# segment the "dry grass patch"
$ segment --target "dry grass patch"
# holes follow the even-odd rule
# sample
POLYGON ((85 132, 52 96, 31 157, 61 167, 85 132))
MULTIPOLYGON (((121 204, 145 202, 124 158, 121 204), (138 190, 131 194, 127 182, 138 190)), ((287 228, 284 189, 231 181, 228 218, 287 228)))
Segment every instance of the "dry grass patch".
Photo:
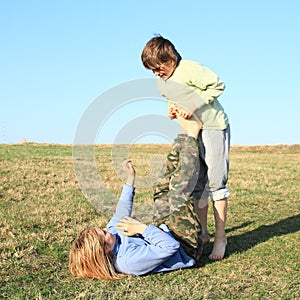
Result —
MULTIPOLYGON (((87 225, 103 225, 108 221, 108 217, 102 214, 86 201, 80 189, 74 172, 72 160, 72 147, 67 145, 44 145, 27 143, 20 145, 0 145, 0 298, 15 299, 264 299, 299 299, 299 201, 300 145, 284 146, 232 147, 231 158, 231 170, 229 184, 232 194, 229 200, 229 207, 227 228, 228 244, 226 258, 219 262, 210 262, 207 257, 212 248, 212 242, 205 247, 203 259, 197 268, 141 277, 132 277, 116 282, 71 279, 67 271, 67 262, 69 247, 80 228, 87 225)), ((120 193, 122 181, 115 171, 110 145, 96 146, 95 153, 98 171, 105 184, 117 197, 120 193)), ((152 171, 149 162, 154 155, 166 155, 170 145, 135 145, 130 148, 130 156, 133 160, 142 179, 150 177, 152 171)), ((136 189, 136 202, 151 202, 152 195, 151 186, 136 189)), ((214 228, 211 209, 209 215, 209 228, 213 234, 214 228)))

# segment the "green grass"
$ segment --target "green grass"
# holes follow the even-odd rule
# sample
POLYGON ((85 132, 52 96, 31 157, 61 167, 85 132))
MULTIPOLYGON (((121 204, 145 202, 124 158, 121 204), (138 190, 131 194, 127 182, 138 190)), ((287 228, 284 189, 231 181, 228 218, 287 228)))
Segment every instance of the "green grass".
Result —
MULTIPOLYGON (((199 267, 143 277, 129 277, 123 280, 111 282, 95 280, 76 280, 70 277, 67 271, 68 252, 71 243, 80 229, 87 225, 105 225, 108 219, 86 201, 77 183, 72 164, 72 146, 48 145, 26 143, 18 145, 0 145, 0 299, 171 299, 300 299, 299 253, 300 227, 299 181, 300 175, 300 145, 284 146, 231 147, 231 167, 229 185, 232 193, 229 202, 227 227, 228 245, 225 260, 212 262, 207 258, 212 248, 212 242, 205 246, 203 257, 199 267)), ((116 195, 120 194, 122 182, 113 171, 110 145, 97 146, 96 152, 97 164, 99 171, 107 186, 116 195)), ((130 154, 135 163, 138 173, 148 174, 150 169, 148 162, 152 154, 166 154, 170 146, 165 145, 142 145, 133 147, 130 154)), ((151 188, 144 190, 137 189, 136 194, 138 201, 148 201, 151 197, 151 188)), ((209 212, 209 228, 213 236, 214 226, 211 208, 209 212)))

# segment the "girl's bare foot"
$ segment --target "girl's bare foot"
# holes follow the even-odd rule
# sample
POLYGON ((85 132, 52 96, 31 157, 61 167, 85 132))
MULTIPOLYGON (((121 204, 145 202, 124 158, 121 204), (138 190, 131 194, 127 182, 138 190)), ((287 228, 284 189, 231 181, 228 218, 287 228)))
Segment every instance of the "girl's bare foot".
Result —
POLYGON ((222 260, 224 257, 226 249, 227 244, 227 240, 226 237, 222 237, 220 238, 215 238, 215 239, 212 252, 209 256, 209 259, 214 260, 222 260))
POLYGON ((184 119, 183 117, 179 116, 177 116, 177 119, 181 127, 186 131, 187 135, 191 136, 195 138, 198 138, 199 131, 202 129, 202 123, 200 120, 193 116, 192 117, 188 119, 184 119))

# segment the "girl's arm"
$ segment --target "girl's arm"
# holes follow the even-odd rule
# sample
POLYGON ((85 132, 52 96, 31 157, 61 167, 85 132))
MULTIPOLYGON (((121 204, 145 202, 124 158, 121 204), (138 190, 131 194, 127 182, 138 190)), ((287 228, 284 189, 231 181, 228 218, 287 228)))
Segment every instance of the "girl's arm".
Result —
POLYGON ((127 177, 126 184, 124 184, 121 195, 119 200, 114 214, 107 226, 108 231, 114 234, 118 231, 116 229, 116 225, 123 217, 127 216, 131 216, 133 204, 134 196, 134 191, 135 171, 133 167, 132 162, 129 160, 125 162, 125 172, 127 173, 127 177))
POLYGON ((122 192, 118 203, 115 212, 112 217, 107 226, 108 231, 113 234, 117 233, 116 225, 122 218, 126 216, 130 216, 132 211, 134 195, 134 187, 124 184, 122 192))

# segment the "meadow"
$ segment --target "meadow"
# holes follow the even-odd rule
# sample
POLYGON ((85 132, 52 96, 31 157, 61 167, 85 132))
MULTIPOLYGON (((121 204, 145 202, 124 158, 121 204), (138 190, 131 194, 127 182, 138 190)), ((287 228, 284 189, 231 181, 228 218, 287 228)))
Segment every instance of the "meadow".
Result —
MULTIPOLYGON (((212 241, 205 246, 202 260, 195 268, 180 270, 164 274, 155 274, 142 277, 131 276, 119 281, 79 280, 71 278, 67 269, 69 248, 79 230, 88 225, 103 226, 109 219, 104 215, 86 200, 78 185, 73 166, 72 145, 61 145, 26 143, 0 146, 0 299, 149 299, 300 299, 299 245, 300 239, 300 191, 299 187, 300 169, 300 145, 256 146, 233 146, 231 150, 231 166, 229 184, 230 192, 227 226, 228 247, 225 258, 221 261, 213 262, 207 258, 212 248, 214 226, 211 205, 209 211, 209 228, 212 235, 212 241)), ((110 145, 98 145, 95 150, 98 169, 108 189, 118 196, 121 191, 122 180, 115 174, 112 163, 110 145)), ((133 145, 130 149, 130 154, 139 172, 146 174, 149 170, 148 158, 155 154, 167 155, 170 145, 133 145)), ((150 201, 152 192, 150 187, 136 191, 137 201, 150 201)))

